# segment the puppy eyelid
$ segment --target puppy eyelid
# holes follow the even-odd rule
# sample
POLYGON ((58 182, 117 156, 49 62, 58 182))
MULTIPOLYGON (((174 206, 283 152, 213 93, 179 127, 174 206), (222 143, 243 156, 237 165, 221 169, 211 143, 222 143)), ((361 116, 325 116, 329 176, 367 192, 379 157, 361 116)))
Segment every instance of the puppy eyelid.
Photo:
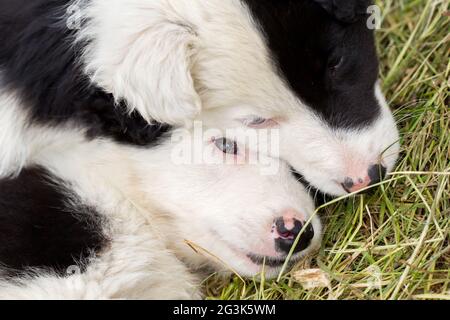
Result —
POLYGON ((275 120, 262 117, 258 116, 254 116, 252 117, 246 118, 242 120, 242 123, 246 126, 252 128, 267 128, 272 127, 278 125, 278 124, 275 120))

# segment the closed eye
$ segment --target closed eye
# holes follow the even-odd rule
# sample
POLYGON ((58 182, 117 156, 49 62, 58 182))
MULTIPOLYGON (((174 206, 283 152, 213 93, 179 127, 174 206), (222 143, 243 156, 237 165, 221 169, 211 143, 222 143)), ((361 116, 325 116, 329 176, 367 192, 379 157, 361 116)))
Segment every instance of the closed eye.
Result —
POLYGON ((278 124, 275 120, 271 119, 267 119, 262 117, 256 116, 248 118, 247 118, 243 120, 243 124, 248 127, 253 128, 259 129, 270 128, 278 125, 278 124))

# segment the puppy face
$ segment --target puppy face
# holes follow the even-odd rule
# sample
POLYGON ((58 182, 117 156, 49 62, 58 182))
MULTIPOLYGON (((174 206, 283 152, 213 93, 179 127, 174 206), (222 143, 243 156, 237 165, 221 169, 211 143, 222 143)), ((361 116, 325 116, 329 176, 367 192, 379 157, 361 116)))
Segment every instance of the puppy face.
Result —
MULTIPOLYGON (((377 82, 378 63, 374 42, 373 31, 368 29, 365 16, 358 16, 359 12, 347 7, 350 23, 338 20, 332 15, 334 6, 327 12, 313 1, 255 1, 247 0, 244 7, 252 17, 251 24, 246 27, 248 38, 244 38, 236 31, 232 36, 243 41, 228 52, 232 58, 219 54, 216 49, 232 43, 231 39, 210 40, 214 43, 207 53, 200 53, 198 76, 205 108, 201 119, 213 126, 238 125, 259 129, 277 127, 280 131, 280 155, 270 154, 286 160, 315 187, 334 196, 357 191, 384 178, 385 174, 393 169, 398 153, 398 134, 394 120, 377 82), (208 77, 204 73, 208 69, 208 77)), ((244 25, 244 21, 230 23, 236 25, 244 25)), ((344 13, 337 12, 338 16, 346 17, 344 13)))
POLYGON ((302 185, 297 182, 286 163, 280 163, 278 173, 274 175, 260 174, 265 169, 257 163, 251 164, 248 159, 255 155, 244 146, 218 135, 207 135, 201 139, 192 134, 192 144, 202 148, 204 162, 192 163, 176 163, 173 155, 178 153, 179 142, 162 146, 152 152, 157 157, 145 162, 145 171, 150 175, 143 180, 146 193, 158 207, 157 211, 167 213, 161 232, 169 242, 169 247, 173 248, 186 262, 197 267, 207 265, 216 267, 218 270, 235 271, 244 276, 253 276, 262 272, 264 264, 265 276, 272 277, 277 275, 296 239, 300 235, 291 263, 318 247, 321 237, 321 224, 318 216, 313 216, 314 208, 312 200, 302 185), (186 239, 200 254, 196 253, 185 244, 186 239))
POLYGON ((280 152, 266 154, 286 161, 313 186, 331 195, 341 195, 359 190, 381 180, 394 167, 399 151, 397 127, 377 82, 378 64, 374 43, 373 30, 368 29, 366 12, 369 1, 361 0, 289 0, 167 1, 144 2, 140 1, 108 1, 94 0, 84 11, 88 23, 79 31, 79 38, 88 44, 83 57, 87 72, 93 81, 120 100, 126 101, 130 109, 139 111, 146 119, 181 125, 200 119, 207 127, 224 128, 278 129, 280 133, 280 152))

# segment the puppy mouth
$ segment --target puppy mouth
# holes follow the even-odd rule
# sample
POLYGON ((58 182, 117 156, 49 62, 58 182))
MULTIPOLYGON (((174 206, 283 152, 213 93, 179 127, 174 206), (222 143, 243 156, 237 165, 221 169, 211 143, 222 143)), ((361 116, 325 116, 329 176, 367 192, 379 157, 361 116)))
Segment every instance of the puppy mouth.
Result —
MULTIPOLYGON (((241 250, 237 250, 233 246, 229 246, 236 254, 242 258, 245 257, 252 263, 258 266, 264 266, 270 268, 279 268, 283 266, 286 261, 287 256, 283 257, 275 257, 256 254, 250 253, 244 254, 241 250)), ((288 266, 292 266, 301 258, 297 256, 292 256, 289 262, 288 266)))
MULTIPOLYGON (((268 267, 277 268, 282 266, 285 264, 287 257, 272 257, 253 254, 247 254, 247 256, 253 263, 258 265, 263 266, 263 265, 268 267)), ((291 257, 288 264, 289 265, 295 264, 299 259, 300 258, 291 257)))
MULTIPOLYGON (((241 249, 239 249, 234 245, 226 241, 225 244, 236 256, 241 258, 241 259, 246 257, 249 261, 255 265, 260 266, 264 266, 270 268, 280 268, 286 263, 287 255, 283 257, 276 257, 263 255, 252 253, 246 253, 241 249)), ((291 267, 302 258, 298 255, 294 255, 289 259, 288 267, 291 267)))

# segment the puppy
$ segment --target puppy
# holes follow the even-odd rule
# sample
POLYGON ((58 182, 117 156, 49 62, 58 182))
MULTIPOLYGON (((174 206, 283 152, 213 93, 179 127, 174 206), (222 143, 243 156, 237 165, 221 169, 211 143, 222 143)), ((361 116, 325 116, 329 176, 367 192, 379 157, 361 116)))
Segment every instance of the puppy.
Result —
POLYGON ((270 278, 278 274, 288 255, 292 251, 290 265, 319 246, 321 234, 321 222, 314 212, 313 202, 302 185, 292 175, 290 167, 283 161, 277 162, 277 173, 264 175, 265 154, 256 155, 248 148, 217 133, 198 136, 184 129, 174 130, 160 137, 157 144, 150 148, 133 147, 118 144, 110 139, 85 139, 85 131, 67 128, 52 135, 55 139, 34 154, 31 162, 15 178, 6 178, 0 181, 0 271, 0 299, 196 299, 201 297, 200 277, 194 272, 205 269, 226 273, 233 272, 249 277, 260 275, 270 278), (203 161, 179 161, 179 150, 187 145, 197 145, 203 161))
POLYGON ((334 196, 357 191, 381 180, 394 166, 399 153, 398 133, 393 117, 377 82, 378 68, 373 32, 367 25, 367 8, 372 2, 364 0, 207 0, 18 0, 14 1, 0 0, 0 109, 0 176, 17 175, 32 153, 40 148, 41 139, 36 137, 36 132, 46 136, 71 126, 83 128, 89 138, 108 137, 119 143, 151 146, 159 135, 173 127, 191 126, 194 121, 203 121, 205 126, 217 128, 250 128, 255 131, 276 127, 280 133, 280 152, 267 151, 267 156, 279 158, 289 163, 312 186, 334 196))

